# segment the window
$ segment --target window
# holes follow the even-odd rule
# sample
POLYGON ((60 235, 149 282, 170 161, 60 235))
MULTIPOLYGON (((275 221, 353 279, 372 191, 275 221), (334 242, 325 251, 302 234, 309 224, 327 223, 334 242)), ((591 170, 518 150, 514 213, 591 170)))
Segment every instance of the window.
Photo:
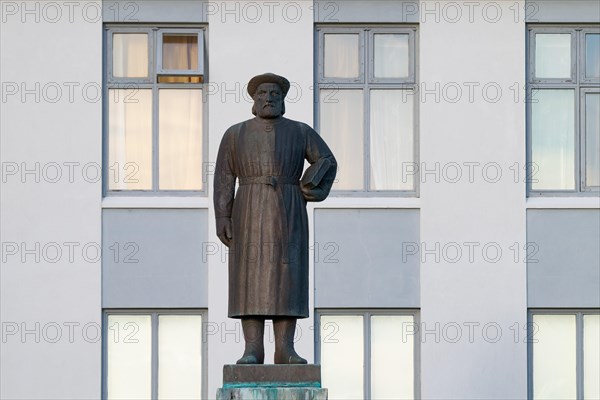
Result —
POLYGON ((198 311, 110 311, 106 312, 104 320, 104 399, 197 399, 206 397, 205 390, 206 362, 203 332, 203 320, 206 314, 198 311))
POLYGON ((317 315, 319 330, 319 339, 317 347, 317 361, 322 367, 323 386, 329 389, 329 399, 416 399, 415 371, 419 370, 415 367, 415 347, 419 341, 416 337, 418 331, 414 312, 370 311, 337 311, 321 310, 317 315))
POLYGON ((529 66, 529 82, 530 98, 528 113, 529 149, 528 155, 530 170, 529 195, 553 194, 568 194, 598 192, 600 185, 600 34, 599 28, 575 27, 530 27, 529 66))
POLYGON ((346 194, 371 192, 416 195, 416 190, 412 172, 415 167, 416 142, 415 137, 416 110, 415 91, 415 42, 416 28, 408 27, 321 27, 317 29, 319 43, 318 52, 317 93, 318 104, 317 121, 319 132, 331 147, 338 162, 338 174, 333 190, 339 194, 346 194))
POLYGON ((107 46, 105 88, 105 193, 112 195, 121 193, 130 194, 156 194, 161 191, 176 194, 195 193, 204 191, 202 168, 205 150, 203 130, 204 117, 202 87, 204 80, 204 49, 203 31, 199 29, 161 29, 149 27, 108 27, 106 39, 107 46))
POLYGON ((530 399, 595 399, 600 398, 600 382, 598 378, 600 374, 600 315, 598 310, 568 311, 540 311, 530 312, 530 341, 529 345, 530 355, 530 399))

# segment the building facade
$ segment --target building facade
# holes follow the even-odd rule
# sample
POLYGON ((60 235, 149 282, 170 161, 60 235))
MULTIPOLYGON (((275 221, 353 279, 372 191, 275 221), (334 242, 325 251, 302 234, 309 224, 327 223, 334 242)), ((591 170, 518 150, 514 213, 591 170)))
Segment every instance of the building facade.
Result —
MULTIPOLYGON (((325 138, 339 161, 338 178, 327 201, 308 204, 310 235, 310 318, 300 321, 295 344, 299 354, 323 365, 323 383, 333 399, 581 399, 600 398, 600 346, 600 7, 596 1, 521 0, 507 1, 203 1, 198 0, 0 1, 2 222, 0 398, 2 399, 213 398, 221 384, 223 365, 234 363, 244 350, 239 321, 227 318, 227 251, 216 237, 212 193, 214 166, 221 137, 229 126, 252 117, 246 85, 252 76, 269 71, 285 76, 293 83, 286 100, 286 117, 310 124, 325 138)), ((267 362, 272 362, 273 337, 267 330, 267 362)))

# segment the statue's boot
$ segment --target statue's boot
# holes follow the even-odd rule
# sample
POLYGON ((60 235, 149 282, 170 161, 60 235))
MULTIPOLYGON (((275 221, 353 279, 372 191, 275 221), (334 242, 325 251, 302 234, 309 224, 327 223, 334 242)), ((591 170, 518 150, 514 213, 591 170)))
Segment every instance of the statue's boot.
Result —
POLYGON ((294 349, 294 337, 296 326, 296 318, 278 318, 273 320, 273 324, 275 337, 275 349, 274 360, 275 364, 307 364, 307 361, 298 355, 294 349))
POLYGON ((243 356, 237 362, 237 364, 264 364, 264 319, 252 318, 242 318, 242 326, 245 342, 245 350, 243 356))

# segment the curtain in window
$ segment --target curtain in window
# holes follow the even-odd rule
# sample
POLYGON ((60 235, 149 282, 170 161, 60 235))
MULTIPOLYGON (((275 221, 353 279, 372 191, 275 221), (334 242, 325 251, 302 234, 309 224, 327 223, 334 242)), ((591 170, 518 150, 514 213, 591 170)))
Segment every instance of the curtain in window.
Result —
POLYGON ((600 186, 600 94, 585 94, 585 133, 586 155, 585 159, 586 163, 586 186, 591 187, 596 187, 600 186))
POLYGON ((150 315, 109 315, 108 320, 108 333, 106 338, 108 359, 107 382, 108 399, 150 399, 152 387, 152 332, 150 315))
POLYGON ((202 91, 198 89, 160 89, 159 94, 159 190, 202 190, 202 91))
POLYGON ((412 174, 406 174, 413 162, 413 97, 412 92, 405 90, 370 90, 371 107, 370 124, 370 138, 371 190, 413 190, 412 174))
POLYGON ((555 400, 576 399, 576 370, 576 315, 534 315, 533 322, 536 330, 533 346, 533 399, 555 400))
POLYGON ((163 70, 198 70, 198 35, 173 35, 163 34, 163 70))
POLYGON ((408 77, 409 73, 409 34, 374 34, 374 76, 377 78, 401 78, 408 77))
POLYGON ((335 155, 338 165, 338 171, 333 190, 364 190, 364 141, 363 90, 346 90, 328 89, 320 91, 320 133, 329 145, 335 155))
POLYGON ((534 165, 532 180, 532 189, 537 190, 575 190, 574 170, 575 164, 574 133, 574 90, 567 90, 541 89, 533 92, 532 101, 532 161, 534 165))
POLYGON ((110 89, 109 94, 109 165, 108 186, 110 190, 152 190, 152 91, 148 89, 110 89))
POLYGON ((359 76, 359 34, 324 34, 324 76, 330 78, 354 78, 359 76))
POLYGON ((123 78, 123 77, 132 78, 142 78, 148 76, 148 35, 144 33, 140 34, 126 33, 128 34, 113 34, 113 76, 123 78))

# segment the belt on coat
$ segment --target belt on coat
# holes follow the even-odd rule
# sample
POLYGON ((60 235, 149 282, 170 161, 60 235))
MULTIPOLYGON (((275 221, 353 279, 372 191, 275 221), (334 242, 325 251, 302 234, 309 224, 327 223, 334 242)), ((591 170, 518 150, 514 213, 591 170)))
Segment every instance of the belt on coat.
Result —
POLYGON ((239 184, 241 185, 262 184, 272 186, 277 192, 280 208, 282 212, 281 224, 282 234, 282 256, 284 264, 290 264, 289 255, 289 239, 288 220, 282 191, 278 190, 278 185, 286 184, 289 185, 299 185, 299 180, 288 176, 255 176, 253 177, 239 177, 239 184))
POLYGON ((299 185, 299 181, 293 177, 285 176, 254 176, 252 177, 239 177, 240 185, 259 184, 263 184, 272 186, 275 188, 278 184, 282 184, 299 185))

